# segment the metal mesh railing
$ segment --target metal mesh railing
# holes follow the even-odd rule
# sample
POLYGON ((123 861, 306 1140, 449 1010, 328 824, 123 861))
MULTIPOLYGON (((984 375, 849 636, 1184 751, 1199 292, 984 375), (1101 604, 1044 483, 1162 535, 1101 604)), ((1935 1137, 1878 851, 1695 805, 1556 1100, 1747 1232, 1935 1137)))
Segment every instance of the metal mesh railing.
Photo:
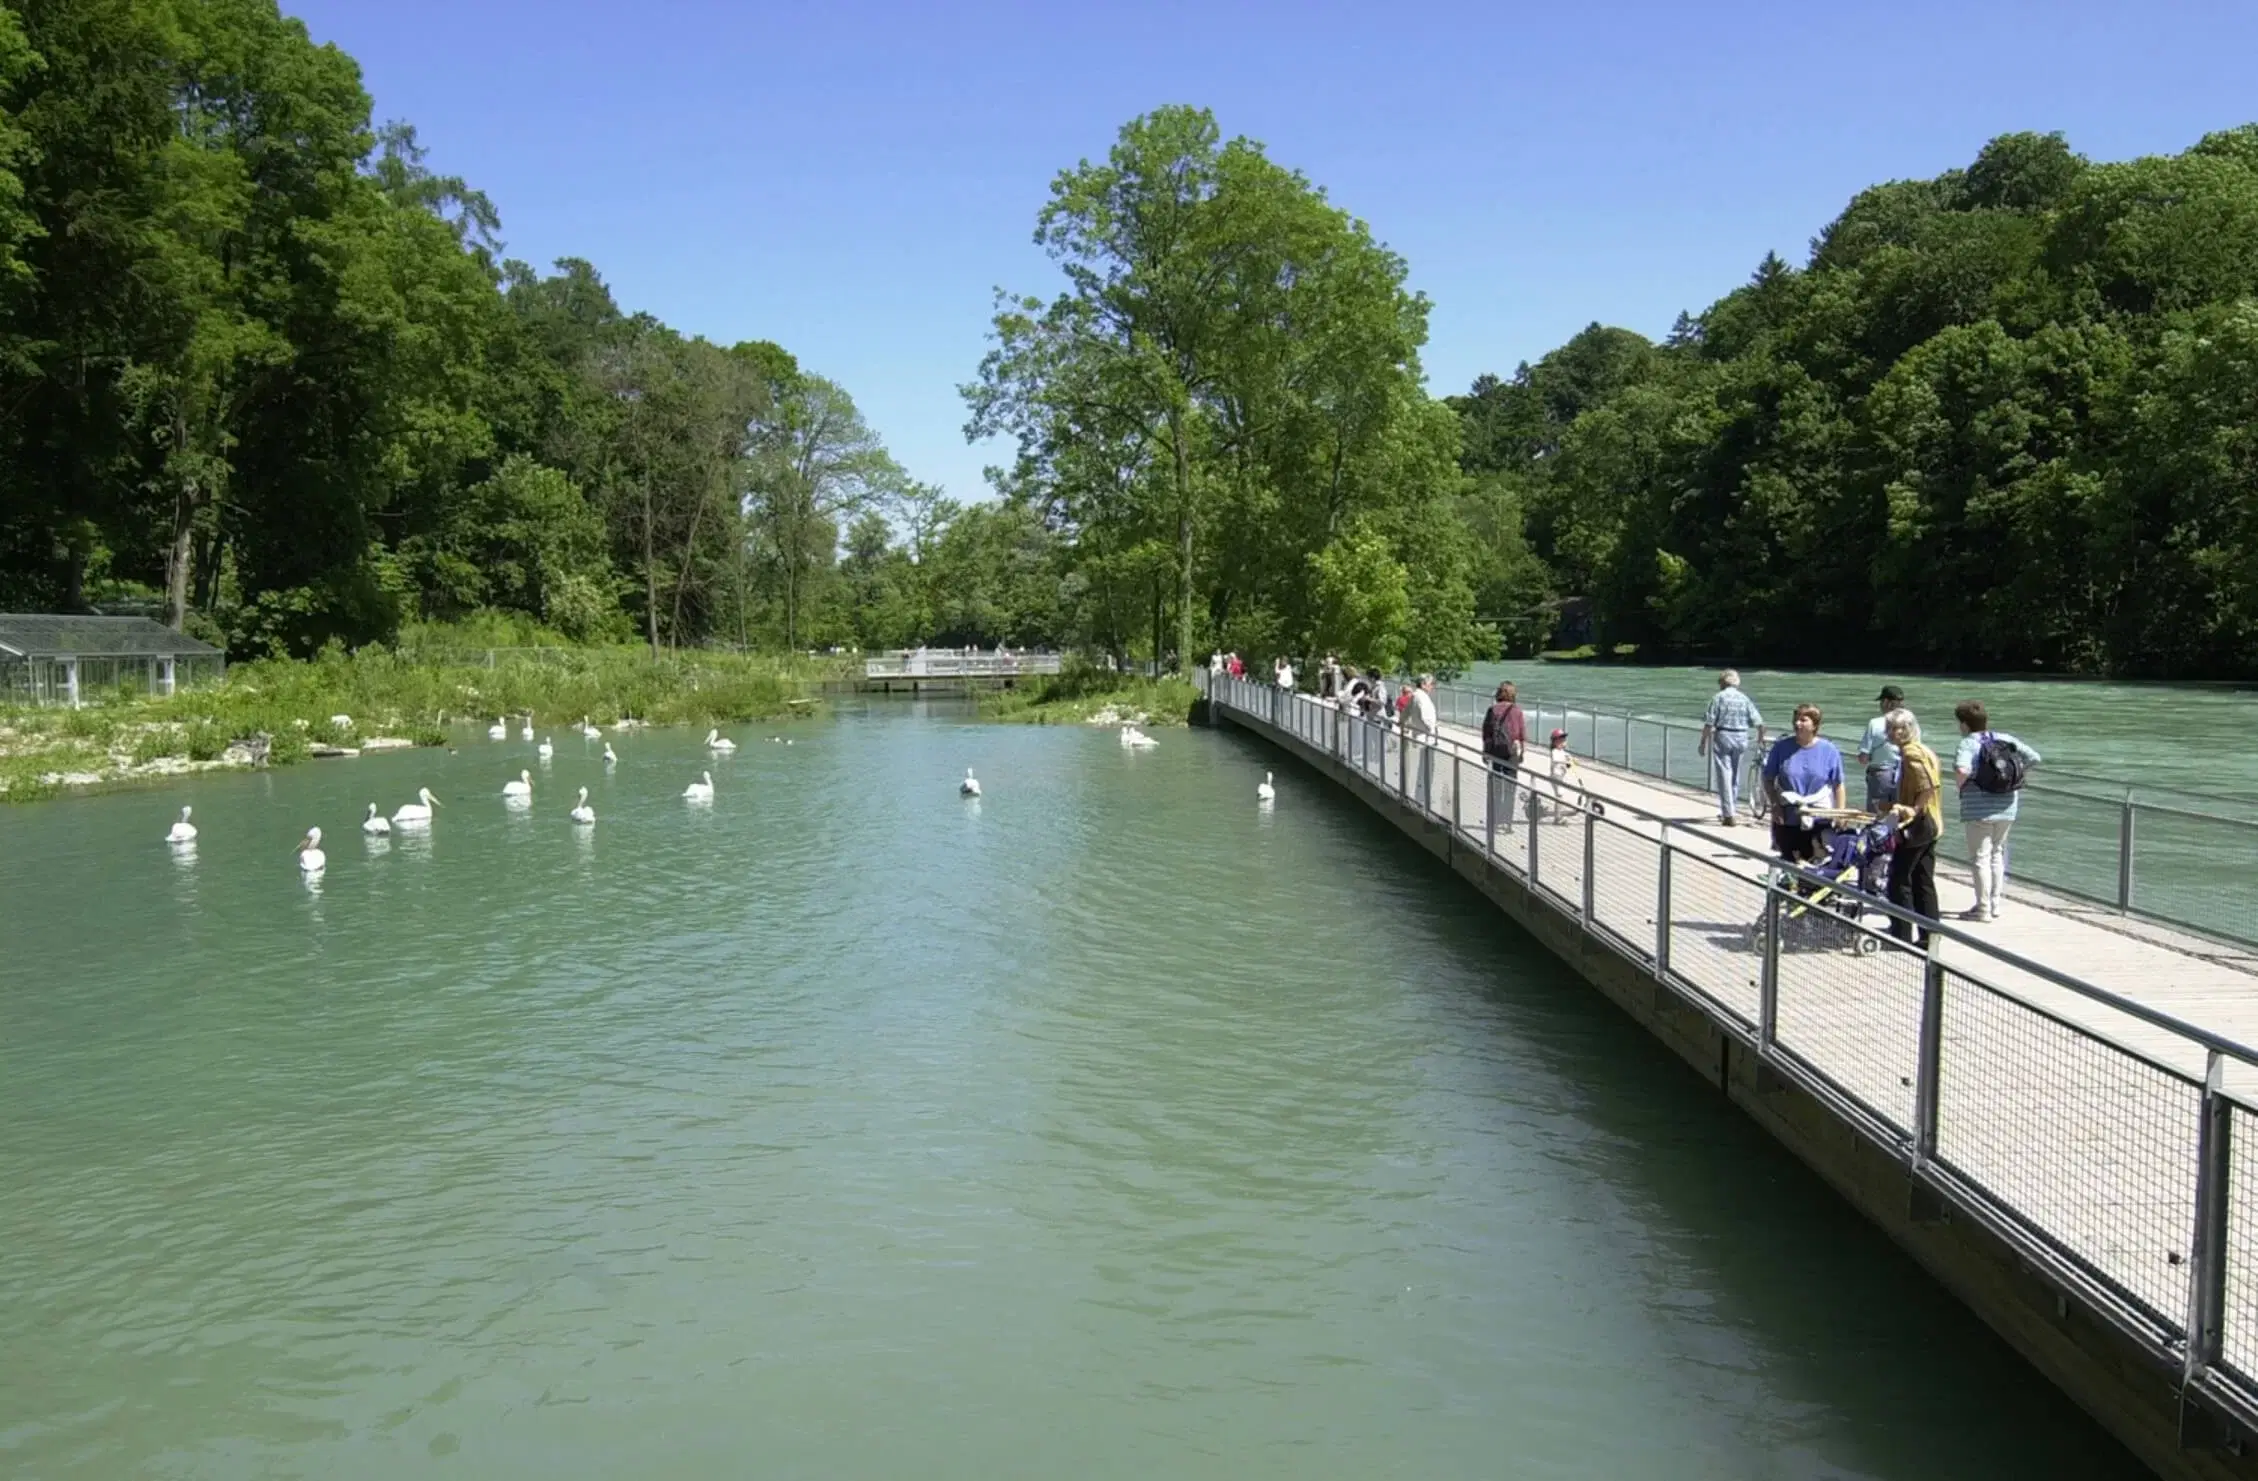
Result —
POLYGON ((1846 892, 1816 901, 1782 902, 1777 975, 1775 1032, 1779 1043, 1902 1134, 1911 1135, 1915 1126, 1915 1078, 1917 1074, 1926 955, 1886 935, 1887 919, 1861 915, 1856 894, 1846 892))
POLYGON ((1761 959, 1759 923, 1764 913, 1766 891, 1762 879, 1748 872, 1736 871, 1683 848, 1671 849, 1671 909, 1668 933, 1672 975, 1721 1007, 1740 1024, 1753 1027, 1759 1014, 1761 959))
POLYGON ((2194 1215, 2200 1085, 1957 972, 1946 972, 1936 1143, 1938 1156, 2081 1261, 2169 1321, 2184 1318, 2194 1215))
MULTIPOLYGON (((1949 958, 1885 934, 1896 908, 1846 889, 1831 907, 1753 848, 1680 830, 1619 801, 1540 779, 1535 809, 1522 789, 1492 857, 1536 886, 1535 895, 1641 961, 1653 962, 1658 937, 1667 953, 1657 972, 1710 1007, 1723 1030, 1902 1156, 1917 1178, 1976 1209, 2034 1262, 2054 1269, 2194 1385, 2258 1421, 2258 1113, 2230 1098, 2258 1084, 2258 1053, 1939 923, 1921 923, 1952 944, 1949 958), (1982 979, 1995 968, 2001 982, 2041 985, 2069 1007, 1982 979), (2128 1024, 2150 1035, 2135 1049, 2123 1033, 2128 1024), (2208 1065, 2206 1083, 2173 1064, 2208 1065)), ((1394 726, 1342 721, 1314 700, 1230 683, 1210 688, 1225 703, 1418 804, 1462 839, 1486 844, 1494 806, 1487 762, 1453 738, 1409 744, 1394 726)), ((1617 729, 1611 752, 1635 767, 1684 768, 1632 726, 1617 729)), ((1566 716, 1584 725, 1582 754, 1611 755, 1606 717, 1566 716)), ((2029 843, 2058 850, 2050 867, 2099 869, 2039 829, 2029 843)))

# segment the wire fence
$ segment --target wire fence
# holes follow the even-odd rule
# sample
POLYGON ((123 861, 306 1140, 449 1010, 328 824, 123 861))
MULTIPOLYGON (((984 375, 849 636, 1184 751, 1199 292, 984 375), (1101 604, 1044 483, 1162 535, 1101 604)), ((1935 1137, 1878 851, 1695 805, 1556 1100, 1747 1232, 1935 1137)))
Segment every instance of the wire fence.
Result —
MULTIPOLYGON (((2258 946, 2258 920, 2245 904, 2246 883, 2258 869, 2258 815, 2242 816, 2250 808, 2167 787, 2140 787, 2042 765, 2026 784, 2008 844, 2010 877, 2131 914, 2258 946)), ((1599 706, 1522 697, 1533 747, 1556 728, 1564 730, 1572 753, 1704 793, 1710 789, 1709 762, 1699 753, 1700 725, 1599 706)), ((1492 696, 1456 685, 1437 685, 1440 717, 1453 724, 1478 728, 1492 696)), ((1939 856, 1965 864, 1971 856, 1961 830, 1948 826, 1939 856)), ((1858 738, 1835 736, 1853 772, 1858 738)), ((1864 800, 1862 779, 1853 775, 1848 786, 1854 806, 1864 800)), ((1742 795, 1752 786, 1758 757, 1750 754, 1742 795)))
MULTIPOLYGON (((2258 1052, 1940 923, 1918 922, 1885 901, 1573 785, 1499 774, 1479 752, 1446 735, 1422 735, 1272 686, 1195 673, 1213 708, 1341 765, 1392 804, 1449 829, 1453 851, 1468 848, 1683 1000, 1904 1164, 1915 1183, 2001 1237, 2058 1289, 2076 1294, 2204 1399, 2258 1427, 2258 1109, 2229 1096, 2226 1073, 2258 1070, 2258 1052), (2023 981, 2059 991, 2071 1006, 2049 1010, 2002 984, 2023 981), (2123 1042, 2135 1029, 2169 1048, 2144 1052, 2123 1042), (1929 928, 1928 945, 1913 945, 1913 927, 1929 928)), ((1587 716, 1583 754, 1654 774, 1677 763, 1660 728, 1649 746, 1635 717, 1587 716)))

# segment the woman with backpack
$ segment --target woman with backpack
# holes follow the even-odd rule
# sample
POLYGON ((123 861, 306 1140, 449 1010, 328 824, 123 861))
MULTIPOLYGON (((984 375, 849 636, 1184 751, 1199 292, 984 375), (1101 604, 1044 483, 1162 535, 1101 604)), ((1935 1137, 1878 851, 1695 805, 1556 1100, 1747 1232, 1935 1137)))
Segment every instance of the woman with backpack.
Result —
POLYGON ((1960 918, 1969 921, 1996 921, 2003 902, 2007 838, 2017 815, 2019 796, 2029 768, 2041 762, 2039 754, 2009 733, 1991 729, 1987 710, 1982 702, 1968 701, 1956 705, 1955 714, 1962 733, 1955 758, 1960 814, 1965 829, 1974 878, 1976 904, 1960 918))

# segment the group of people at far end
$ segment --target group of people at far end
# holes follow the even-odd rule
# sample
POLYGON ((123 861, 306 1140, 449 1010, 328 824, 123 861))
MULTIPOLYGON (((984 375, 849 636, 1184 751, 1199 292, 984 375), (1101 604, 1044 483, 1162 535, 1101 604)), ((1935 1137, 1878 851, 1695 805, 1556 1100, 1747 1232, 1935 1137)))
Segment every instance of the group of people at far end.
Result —
MULTIPOLYGON (((1816 704, 1797 705, 1790 730, 1765 751, 1763 715, 1741 688, 1737 671, 1723 670, 1702 726, 1699 750, 1708 757, 1721 825, 1737 826, 1741 763, 1752 748, 1762 754, 1758 782, 1770 806, 1774 852, 1795 863, 1807 860, 1817 845, 1812 816, 1848 813, 1844 761, 1838 748, 1818 732, 1823 716, 1816 704)), ((1857 752, 1864 774, 1864 813, 1893 820, 1897 828, 1886 887, 1889 901, 1929 921, 1938 918, 1934 852, 1943 831, 1943 771, 1899 685, 1883 686, 1857 752)), ((1972 866, 1976 904, 1958 918, 1972 922, 1997 921, 2003 904, 2008 862, 2007 843, 2026 775, 2042 759, 2037 751, 2006 731, 1993 729, 1985 704, 1970 699, 1954 707, 1960 735, 1953 760, 1957 796, 1972 866)), ((1893 920, 1892 931, 1903 939, 1927 938, 1907 921, 1893 920)))

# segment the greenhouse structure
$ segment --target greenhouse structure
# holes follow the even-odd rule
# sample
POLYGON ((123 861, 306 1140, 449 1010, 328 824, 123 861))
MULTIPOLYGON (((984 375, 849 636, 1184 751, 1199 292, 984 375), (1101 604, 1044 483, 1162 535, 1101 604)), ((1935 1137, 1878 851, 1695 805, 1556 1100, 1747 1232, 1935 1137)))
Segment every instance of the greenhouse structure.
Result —
POLYGON ((219 675, 224 669, 224 655, 220 649, 144 617, 0 614, 0 703, 79 705, 95 698, 172 694, 180 687, 219 675))

